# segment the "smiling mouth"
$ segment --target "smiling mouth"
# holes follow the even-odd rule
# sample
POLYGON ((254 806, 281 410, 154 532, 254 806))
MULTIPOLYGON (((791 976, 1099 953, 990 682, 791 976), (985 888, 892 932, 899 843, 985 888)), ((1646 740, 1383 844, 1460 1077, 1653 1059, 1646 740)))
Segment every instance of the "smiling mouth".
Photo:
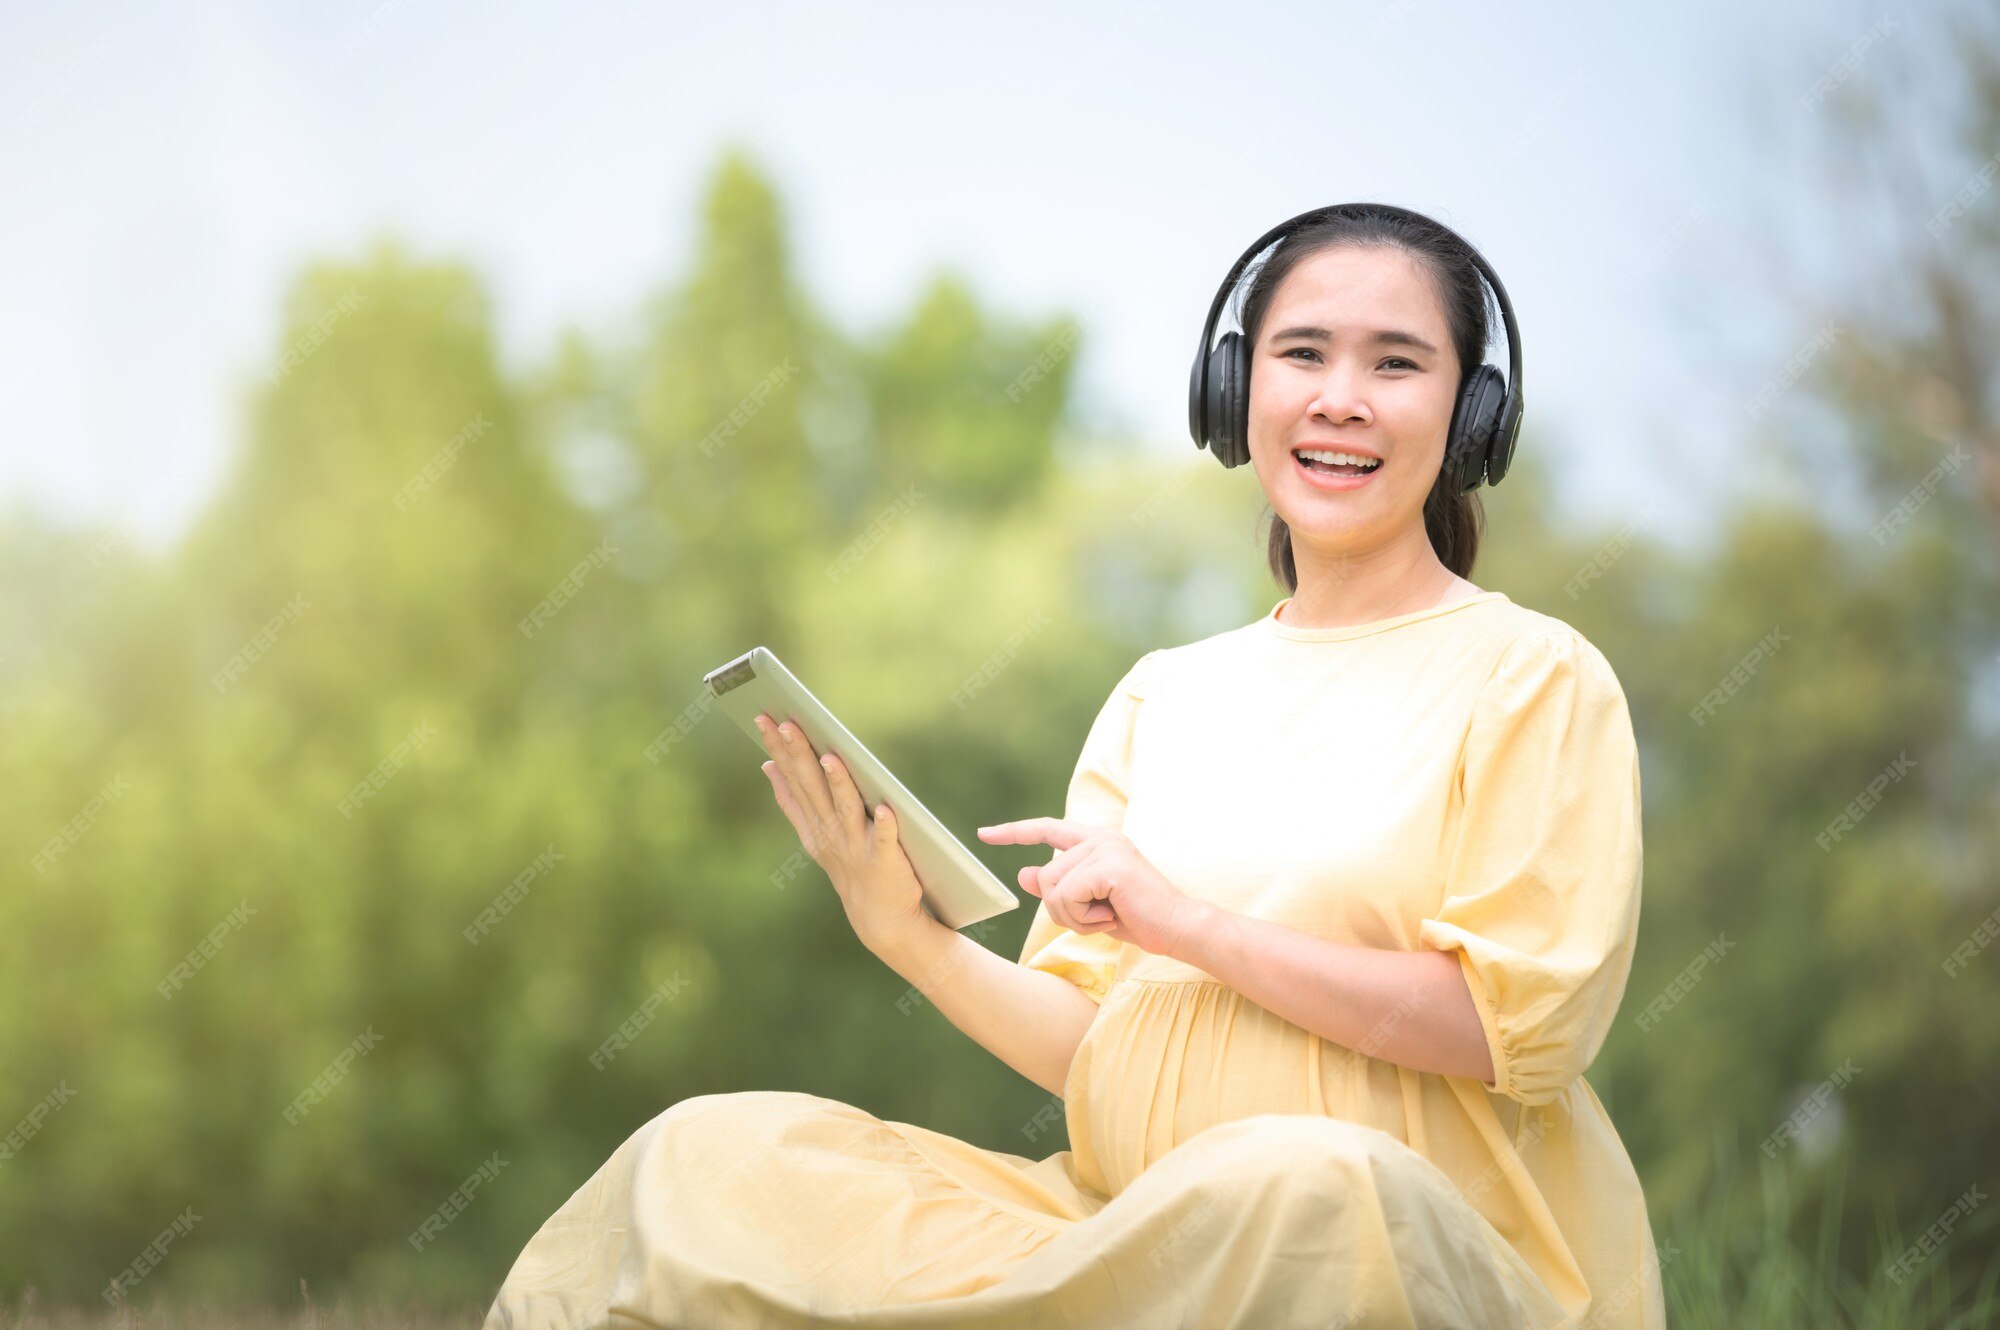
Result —
POLYGON ((1306 470, 1320 475, 1357 477, 1371 474, 1380 469, 1382 462, 1357 453, 1344 453, 1340 450, 1318 449, 1300 449, 1293 452, 1296 464, 1306 470), (1337 458, 1360 459, 1356 460, 1333 460, 1337 458))

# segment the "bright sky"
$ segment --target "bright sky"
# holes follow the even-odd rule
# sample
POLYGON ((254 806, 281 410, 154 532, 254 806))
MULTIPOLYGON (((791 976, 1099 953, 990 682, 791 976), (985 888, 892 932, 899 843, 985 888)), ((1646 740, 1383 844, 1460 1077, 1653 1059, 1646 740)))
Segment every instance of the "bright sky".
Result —
POLYGON ((1018 5, 982 12, 919 4, 540 5, 401 0, 360 7, 207 3, 10 7, 0 23, 0 502, 126 521, 150 545, 174 539, 215 486, 240 439, 243 394, 272 356, 283 290, 301 261, 354 253, 387 228, 433 255, 469 257, 490 279, 509 359, 531 364, 565 323, 612 330, 686 261, 698 194, 723 142, 748 144, 779 182, 805 283, 848 329, 873 329, 903 310, 933 266, 958 266, 993 305, 1025 318, 1070 308, 1090 326, 1080 368, 1090 416, 1131 429, 1164 455, 1188 455, 1185 382, 1202 314, 1229 261, 1268 226, 1316 204, 1366 198, 1421 209, 1466 233, 1503 275, 1523 328, 1529 399, 1524 443, 1550 455, 1567 499, 1612 521, 1657 499, 1667 533, 1689 534, 1715 509, 1750 426, 1744 404, 1783 371, 1808 336, 1752 298, 1739 267, 1773 241, 1757 190, 1782 189, 1785 170, 1747 110, 1759 96, 1795 122, 1819 114, 1800 99, 1844 58, 1864 64, 1915 25, 1869 39, 1881 12, 1849 2, 1511 8, 1414 0, 1367 7, 1283 4, 1198 5, 1018 5))

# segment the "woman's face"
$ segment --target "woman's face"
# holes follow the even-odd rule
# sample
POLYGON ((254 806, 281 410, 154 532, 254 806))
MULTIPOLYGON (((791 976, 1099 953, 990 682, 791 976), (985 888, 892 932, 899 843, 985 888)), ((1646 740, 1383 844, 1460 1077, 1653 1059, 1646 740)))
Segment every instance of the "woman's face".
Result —
POLYGON ((1414 258, 1397 248, 1341 246, 1307 257, 1282 281, 1266 311, 1251 358, 1248 433, 1250 457, 1273 509, 1289 525, 1295 541, 1330 551, 1355 552, 1394 540, 1413 525, 1421 533, 1423 505, 1437 478, 1460 379, 1459 364, 1438 299, 1414 258), (1356 452, 1382 459, 1374 471, 1361 480, 1306 473, 1297 454, 1301 448, 1356 452))

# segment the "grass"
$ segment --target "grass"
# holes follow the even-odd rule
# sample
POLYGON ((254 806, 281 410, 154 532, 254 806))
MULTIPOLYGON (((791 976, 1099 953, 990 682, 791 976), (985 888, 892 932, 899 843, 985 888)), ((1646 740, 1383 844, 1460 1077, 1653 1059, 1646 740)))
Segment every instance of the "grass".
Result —
POLYGON ((37 1309, 32 1288, 14 1307, 0 1305, 0 1330, 440 1330, 446 1326, 478 1330, 490 1301, 456 1305, 420 1304, 351 1306, 343 1296, 330 1306, 317 1305, 301 1279, 299 1304, 285 1309, 265 1307, 219 1307, 179 1304, 114 1309, 81 1307, 37 1309))
POLYGON ((1760 1330, 2000 1330, 2000 1245, 1995 1242, 1999 1210, 1982 1199, 1968 1209, 1929 1254, 1913 1253, 1897 1279, 1892 1272, 1914 1241, 1894 1211, 1877 1211, 1872 1242, 1855 1240, 1842 1231, 1848 1216, 1845 1156, 1834 1160, 1816 1187, 1816 1205, 1796 1191, 1792 1169, 1761 1158, 1756 1179, 1744 1179, 1733 1139, 1717 1138, 1717 1177, 1697 1207, 1656 1227, 1670 1325, 1676 1330, 1756 1327, 1760 1330), (1861 1247, 1864 1273, 1856 1274, 1843 1248, 1861 1247))

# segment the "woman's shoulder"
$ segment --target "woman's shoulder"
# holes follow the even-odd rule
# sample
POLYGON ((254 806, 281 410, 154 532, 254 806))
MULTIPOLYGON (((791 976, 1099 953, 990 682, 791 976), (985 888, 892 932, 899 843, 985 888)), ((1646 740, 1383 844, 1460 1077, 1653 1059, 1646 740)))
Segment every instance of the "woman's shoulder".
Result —
POLYGON ((1608 666, 1608 661, 1593 641, 1572 623, 1556 615, 1524 605, 1508 598, 1490 602, 1491 613, 1486 620, 1487 635, 1502 652, 1508 654, 1525 653, 1537 650, 1591 658, 1608 666))
POLYGON ((1477 622, 1482 634, 1505 649, 1519 644, 1557 638, 1589 644, 1581 630, 1562 618, 1503 596, 1487 603, 1486 612, 1477 622))
POLYGON ((1484 678, 1483 692, 1502 693, 1530 686, 1536 691, 1554 685, 1598 691, 1616 698, 1622 705, 1626 696, 1610 659, 1587 635, 1564 618, 1507 600, 1492 603, 1497 612, 1488 618, 1481 649, 1472 655, 1484 678))
POLYGON ((1144 653, 1133 663, 1120 683, 1120 689, 1141 700, 1169 680, 1219 669, 1231 670, 1246 648, 1255 644, 1254 626, 1229 629, 1189 642, 1158 647, 1144 653))

